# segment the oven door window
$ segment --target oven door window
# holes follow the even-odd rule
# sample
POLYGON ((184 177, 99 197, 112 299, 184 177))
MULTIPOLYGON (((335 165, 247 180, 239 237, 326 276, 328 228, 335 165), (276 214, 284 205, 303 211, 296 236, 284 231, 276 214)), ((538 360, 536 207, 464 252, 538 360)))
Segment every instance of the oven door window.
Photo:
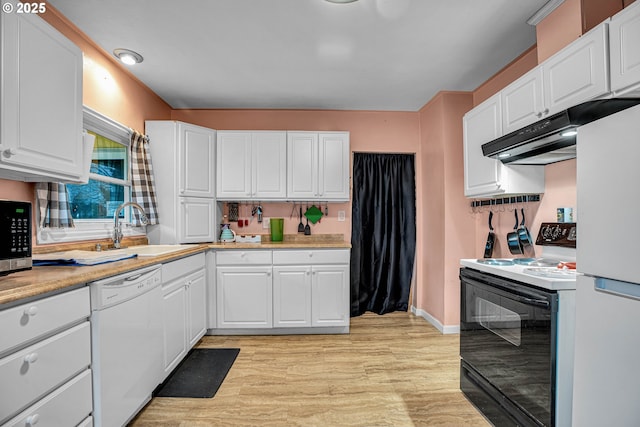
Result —
POLYGON ((522 318, 518 313, 493 302, 482 298, 477 298, 475 310, 478 315, 478 321, 480 325, 503 339, 518 347, 521 345, 521 332, 522 318))
POLYGON ((513 402, 522 409, 547 425, 551 422, 554 403, 553 399, 555 377, 553 359, 555 348, 554 344, 551 309, 526 303, 527 298, 519 298, 501 289, 494 289, 486 285, 482 286, 462 280, 461 328, 460 349, 462 358, 513 402))

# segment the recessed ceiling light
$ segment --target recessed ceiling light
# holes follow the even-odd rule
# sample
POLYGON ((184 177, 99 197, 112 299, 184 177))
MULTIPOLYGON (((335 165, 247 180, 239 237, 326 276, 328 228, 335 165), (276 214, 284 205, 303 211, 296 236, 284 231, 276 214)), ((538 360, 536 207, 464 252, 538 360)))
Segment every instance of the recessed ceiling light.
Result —
POLYGON ((356 1, 358 0, 325 0, 332 3, 335 3, 342 4, 347 3, 351 3, 356 1))
POLYGON ((134 51, 127 49, 118 48, 113 51, 114 56, 118 58, 122 62, 127 65, 132 65, 143 62, 143 56, 134 51))
POLYGON ((497 157, 501 159, 503 158, 507 158, 511 156, 511 154, 507 152, 503 152, 505 153, 499 153, 497 157))

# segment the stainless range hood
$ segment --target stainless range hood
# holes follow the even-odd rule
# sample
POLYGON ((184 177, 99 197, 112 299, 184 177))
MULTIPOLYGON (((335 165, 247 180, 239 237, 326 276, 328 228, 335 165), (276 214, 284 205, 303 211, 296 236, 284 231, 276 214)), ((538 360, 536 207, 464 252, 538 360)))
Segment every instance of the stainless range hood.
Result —
POLYGON ((640 98, 614 98, 586 102, 575 106, 482 145, 483 154, 501 161, 506 164, 537 165, 543 165, 570 159, 576 157, 576 136, 578 127, 636 105, 640 103, 640 98))

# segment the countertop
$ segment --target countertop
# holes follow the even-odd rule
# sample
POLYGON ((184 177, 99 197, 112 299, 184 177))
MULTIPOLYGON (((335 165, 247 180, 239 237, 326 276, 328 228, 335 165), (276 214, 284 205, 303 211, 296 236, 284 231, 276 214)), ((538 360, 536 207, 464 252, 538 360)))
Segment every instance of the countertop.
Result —
POLYGON ((6 276, 0 276, 0 309, 4 304, 18 303, 22 300, 27 300, 41 295, 58 292, 64 289, 134 270, 147 266, 162 263, 209 250, 248 249, 325 249, 329 248, 346 249, 351 247, 350 243, 333 239, 307 239, 302 241, 294 239, 289 241, 279 242, 251 243, 211 243, 194 245, 179 251, 153 257, 139 257, 92 266, 37 266, 29 270, 12 273, 6 276))

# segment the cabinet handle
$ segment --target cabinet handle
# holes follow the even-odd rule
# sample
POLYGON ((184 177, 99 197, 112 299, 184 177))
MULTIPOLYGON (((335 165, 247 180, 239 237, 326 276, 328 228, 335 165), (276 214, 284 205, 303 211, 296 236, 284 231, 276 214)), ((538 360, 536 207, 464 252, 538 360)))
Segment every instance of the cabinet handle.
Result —
POLYGON ((35 363, 38 359, 38 354, 37 352, 33 352, 26 355, 23 360, 27 363, 30 364, 31 364, 35 363))
POLYGON ((547 115, 549 113, 549 109, 547 108, 543 111, 543 115, 547 115))
POLYGON ((8 158, 12 157, 12 156, 17 154, 17 150, 15 149, 6 149, 4 150, 3 151, 3 155, 8 158))
POLYGON ((541 118, 543 114, 542 112, 539 112, 534 115, 538 118, 541 118))
POLYGON ((36 306, 30 306, 30 307, 24 310, 24 314, 28 316, 35 316, 38 312, 38 307, 36 306))
POLYGON ((267 272, 267 277, 270 277, 272 273, 271 272, 267 272))
POLYGON ((309 252, 308 256, 311 257, 313 256, 313 252, 309 252))
POLYGON ((245 257, 245 252, 241 252, 240 255, 240 257, 245 257))
POLYGON ((311 272, 308 270, 306 271, 306 275, 310 275, 311 272))
POLYGON ((182 195, 185 191, 184 189, 180 189, 179 191, 182 195))
POLYGON ((39 414, 32 414, 34 415, 30 415, 25 421, 26 426, 32 426, 36 425, 39 421, 39 414))

